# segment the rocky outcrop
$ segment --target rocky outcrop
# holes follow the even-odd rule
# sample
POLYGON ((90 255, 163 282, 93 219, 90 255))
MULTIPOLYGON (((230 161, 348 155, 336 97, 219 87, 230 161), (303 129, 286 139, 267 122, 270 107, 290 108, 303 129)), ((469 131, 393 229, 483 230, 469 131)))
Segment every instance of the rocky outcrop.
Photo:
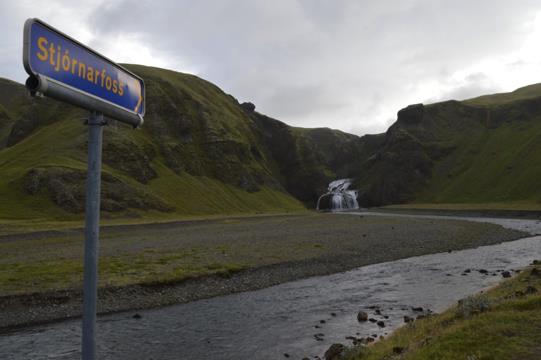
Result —
MULTIPOLYGON (((86 194, 85 189, 86 171, 67 168, 53 167, 47 168, 36 168, 29 171, 24 178, 24 187, 28 194, 35 195, 42 193, 49 197, 56 205, 65 210, 72 213, 80 213, 84 211, 86 194)), ((130 208, 141 209, 151 209, 161 211, 172 211, 172 207, 153 195, 146 192, 142 189, 130 185, 107 173, 102 173, 101 210, 112 212, 126 210, 130 208)))
POLYGON ((411 125, 412 124, 417 124, 422 122, 424 114, 424 104, 413 104, 415 105, 410 105, 405 108, 400 110, 397 115, 397 122, 403 124, 411 125))
POLYGON ((249 113, 253 113, 255 111, 256 107, 253 103, 249 102, 245 102, 240 105, 244 111, 248 112, 249 113))
MULTIPOLYGON (((129 139, 122 138, 118 131, 111 130, 106 128, 103 144, 103 162, 115 169, 124 172, 141 183, 145 184, 157 177, 157 173, 152 166, 151 161, 156 156, 156 152, 152 146, 142 146, 129 139)), ((125 132, 125 129, 120 130, 125 132)))

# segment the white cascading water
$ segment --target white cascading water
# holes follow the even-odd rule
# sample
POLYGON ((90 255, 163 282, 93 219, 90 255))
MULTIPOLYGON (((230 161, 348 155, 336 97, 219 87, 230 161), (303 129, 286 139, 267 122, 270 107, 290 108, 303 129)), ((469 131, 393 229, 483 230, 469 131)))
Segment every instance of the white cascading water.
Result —
POLYGON ((320 202, 323 197, 328 196, 332 196, 330 203, 332 211, 339 211, 355 209, 360 209, 357 200, 357 196, 358 194, 356 190, 349 190, 350 184, 351 186, 352 179, 339 179, 341 180, 336 180, 330 183, 328 187, 328 192, 319 198, 317 204, 317 209, 320 210, 320 202))

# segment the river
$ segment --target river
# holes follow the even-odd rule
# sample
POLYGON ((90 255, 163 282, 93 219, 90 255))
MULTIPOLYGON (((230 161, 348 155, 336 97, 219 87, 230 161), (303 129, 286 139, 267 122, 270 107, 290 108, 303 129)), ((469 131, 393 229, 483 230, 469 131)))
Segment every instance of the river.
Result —
MULTIPOLYGON (((141 319, 134 318, 132 312, 100 316, 98 322, 99 359, 217 359, 296 359, 321 357, 326 349, 333 343, 352 344, 345 336, 364 337, 385 335, 403 324, 403 317, 419 315, 411 307, 420 307, 440 312, 462 298, 495 284, 502 279, 501 270, 511 271, 522 268, 535 259, 541 259, 541 236, 534 236, 511 242, 465 250, 416 257, 366 266, 347 272, 295 281, 256 291, 246 292, 157 309, 140 311, 141 319), (371 318, 384 322, 385 328, 371 322, 359 323, 356 314, 361 310, 367 312, 371 318), (378 307, 381 315, 377 315, 374 307, 378 307), (487 270, 488 274, 480 273, 480 269, 487 270)), ((80 320, 70 320, 15 331, 0 336, 0 359, 80 359, 80 320)), ((521 220, 448 217, 455 219, 490 222, 536 234, 541 234, 541 224, 535 220, 521 220)), ((367 215, 380 216, 373 213, 362 213, 367 215)))

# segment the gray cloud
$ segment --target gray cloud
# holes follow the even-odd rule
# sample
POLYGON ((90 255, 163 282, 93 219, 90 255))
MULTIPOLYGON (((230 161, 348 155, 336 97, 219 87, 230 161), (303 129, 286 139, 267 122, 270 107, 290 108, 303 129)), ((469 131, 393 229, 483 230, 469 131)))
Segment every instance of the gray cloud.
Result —
POLYGON ((441 94, 437 97, 425 100, 426 103, 432 103, 440 101, 452 99, 457 100, 463 100, 468 99, 482 95, 494 93, 503 90, 493 83, 492 79, 484 73, 477 72, 469 74, 463 78, 460 84, 455 84, 451 83, 448 87, 450 90, 441 94))
MULTIPOLYGON (((383 132, 400 107, 427 99, 463 98, 480 95, 485 91, 500 89, 502 85, 492 81, 485 72, 472 72, 471 77, 455 81, 452 75, 487 58, 496 58, 517 51, 532 29, 529 25, 541 8, 537 1, 517 1, 510 6, 506 0, 456 1, 435 0, 367 1, 284 0, 174 1, 125 0, 104 3, 84 13, 79 20, 93 35, 89 45, 99 48, 111 48, 110 39, 120 39, 124 36, 133 36, 153 55, 180 71, 191 71, 216 84, 242 101, 253 101, 260 111, 297 126, 326 126, 359 133, 383 132), (475 78, 475 73, 483 73, 485 78, 475 78), (429 93, 429 85, 434 87, 436 94, 429 93)), ((11 39, 1 38, 2 49, 13 39, 20 26, 9 21, 7 13, 20 11, 14 1, 6 11, 2 11, 0 30, 7 31, 11 39)), ((11 61, 3 60, 2 67, 10 68, 11 61)), ((521 58, 512 62, 519 67, 521 58)), ((13 70, 4 70, 3 77, 13 70)), ((64 2, 65 7, 75 6, 64 2)))

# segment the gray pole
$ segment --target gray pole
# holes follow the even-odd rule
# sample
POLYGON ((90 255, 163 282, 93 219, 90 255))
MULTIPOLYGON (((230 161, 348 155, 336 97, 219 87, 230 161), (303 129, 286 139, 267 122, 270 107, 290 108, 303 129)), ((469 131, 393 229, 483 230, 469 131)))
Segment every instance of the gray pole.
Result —
POLYGON ((88 167, 86 189, 85 241, 84 268, 84 287, 82 335, 82 360, 96 360, 96 323, 97 301, 97 279, 99 231, 100 197, 101 159, 102 152, 103 114, 96 112, 92 112, 88 120, 89 137, 88 140, 88 167))

